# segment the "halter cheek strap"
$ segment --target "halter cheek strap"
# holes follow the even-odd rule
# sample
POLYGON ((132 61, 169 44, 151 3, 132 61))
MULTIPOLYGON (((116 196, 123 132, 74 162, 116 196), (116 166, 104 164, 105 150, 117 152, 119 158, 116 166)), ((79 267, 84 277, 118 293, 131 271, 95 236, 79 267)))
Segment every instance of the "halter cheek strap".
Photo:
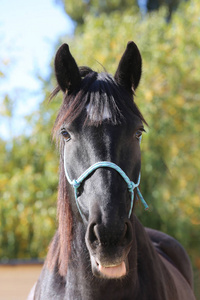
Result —
POLYGON ((120 167, 115 164, 111 162, 105 161, 98 162, 89 167, 78 179, 71 180, 68 173, 66 166, 65 153, 65 149, 64 151, 64 168, 66 177, 69 183, 74 187, 75 199, 77 207, 82 218, 84 221, 84 218, 79 205, 78 200, 78 189, 83 181, 95 170, 99 168, 111 168, 115 170, 120 174, 127 184, 129 192, 130 192, 131 196, 131 204, 128 216, 130 218, 132 212, 134 199, 134 191, 135 187, 137 189, 137 193, 146 211, 149 208, 142 195, 139 189, 140 179, 141 178, 140 173, 138 179, 138 180, 136 184, 128 178, 128 177, 125 173, 120 167))

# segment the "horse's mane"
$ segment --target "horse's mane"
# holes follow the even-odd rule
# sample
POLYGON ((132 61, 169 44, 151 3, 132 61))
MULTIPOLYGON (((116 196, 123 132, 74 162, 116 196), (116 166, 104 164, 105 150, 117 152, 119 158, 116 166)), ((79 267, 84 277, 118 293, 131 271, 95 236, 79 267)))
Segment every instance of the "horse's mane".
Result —
MULTIPOLYGON (((116 125, 124 121, 126 117, 136 115, 146 124, 147 124, 137 106, 133 100, 133 95, 124 88, 118 85, 112 76, 105 72, 103 73, 97 73, 87 67, 80 67, 79 71, 82 79, 81 84, 75 91, 66 93, 62 104, 56 119, 53 131, 53 136, 57 137, 60 130, 64 123, 69 124, 73 122, 83 111, 87 106, 87 110, 84 124, 99 126, 103 120, 103 116, 105 109, 109 114, 110 118, 108 120, 109 123, 116 125)), ((58 195, 58 207, 57 212, 59 225, 58 227, 58 231, 51 244, 47 258, 47 264, 50 269, 54 268, 58 262, 59 268, 59 272, 61 276, 66 275, 67 269, 67 265, 71 250, 72 233, 73 225, 72 214, 70 206, 69 197, 67 190, 67 184, 64 172, 63 152, 64 146, 62 139, 60 141, 60 171, 58 195)), ((50 101, 57 95, 60 90, 57 86, 50 96, 50 101)))

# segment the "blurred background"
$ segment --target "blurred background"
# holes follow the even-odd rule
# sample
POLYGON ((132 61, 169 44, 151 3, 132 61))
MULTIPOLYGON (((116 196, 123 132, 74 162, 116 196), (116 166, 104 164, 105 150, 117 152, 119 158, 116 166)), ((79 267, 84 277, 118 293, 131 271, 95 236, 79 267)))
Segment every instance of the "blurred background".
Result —
MULTIPOLYGON (((1 0, 0 9, 0 184, 0 282, 4 284, 0 287, 0 300, 25 299, 23 295, 6 296, 6 285, 13 276, 11 264, 25 266, 27 270, 15 268, 16 278, 24 274, 28 279, 27 264, 33 267, 35 261, 40 263, 46 256, 48 245, 57 227, 56 212, 59 155, 51 136, 52 127, 62 100, 62 95, 57 96, 53 102, 47 103, 50 93, 56 85, 53 69, 53 59, 58 48, 63 42, 68 43, 78 65, 87 65, 99 72, 103 71, 103 65, 110 74, 115 72, 120 58, 129 40, 135 41, 141 52, 143 59, 143 76, 135 100, 149 125, 142 140, 142 171, 141 190, 145 199, 150 206, 150 211, 146 212, 138 205, 136 213, 144 225, 163 231, 178 239, 188 252, 193 265, 196 297, 200 299, 200 187, 199 180, 200 170, 199 141, 200 129, 200 0, 194 0, 63 0, 34 0, 27 1, 1 0)), ((31 274, 35 274, 28 284, 32 285, 36 279, 41 268, 40 264, 37 272, 32 269, 31 274)), ((28 292, 22 277, 22 288, 28 292)))

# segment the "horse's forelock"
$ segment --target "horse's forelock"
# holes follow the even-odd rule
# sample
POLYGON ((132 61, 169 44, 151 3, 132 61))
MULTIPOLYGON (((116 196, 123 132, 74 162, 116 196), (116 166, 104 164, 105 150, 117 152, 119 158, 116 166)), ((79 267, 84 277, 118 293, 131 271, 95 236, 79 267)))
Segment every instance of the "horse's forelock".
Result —
MULTIPOLYGON (((107 73, 101 73, 99 74, 86 67, 80 67, 80 73, 82 78, 81 87, 78 91, 74 91, 74 93, 66 94, 63 101, 54 126, 53 135, 56 136, 60 129, 64 122, 65 123, 70 124, 80 115, 87 106, 88 108, 88 114, 84 124, 94 125, 97 126, 101 124, 103 120, 103 112, 108 109, 110 117, 108 121, 114 125, 121 123, 125 116, 131 113, 136 115, 146 124, 146 122, 133 100, 133 96, 117 84, 112 76, 107 73), (98 114, 98 118, 92 116, 97 116, 98 114)), ((55 96, 58 92, 58 88, 51 94, 55 96)))

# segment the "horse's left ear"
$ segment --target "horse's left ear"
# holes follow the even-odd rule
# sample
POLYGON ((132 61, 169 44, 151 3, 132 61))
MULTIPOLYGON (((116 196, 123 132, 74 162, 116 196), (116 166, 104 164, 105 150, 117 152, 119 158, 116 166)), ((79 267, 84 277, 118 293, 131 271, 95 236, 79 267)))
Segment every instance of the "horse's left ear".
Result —
POLYGON ((139 51, 137 46, 136 45, 133 41, 129 42, 128 41, 127 47, 120 61, 116 72, 114 77, 116 81, 119 85, 123 86, 129 91, 135 91, 139 83, 141 77, 142 69, 142 59, 139 51))
POLYGON ((59 86, 63 92, 67 92, 65 91, 71 92, 77 88, 80 84, 81 82, 81 78, 78 67, 75 60, 71 54, 69 50, 69 46, 67 44, 63 44, 58 50, 55 57, 55 63, 54 61, 55 67, 55 73, 57 80, 59 86))

